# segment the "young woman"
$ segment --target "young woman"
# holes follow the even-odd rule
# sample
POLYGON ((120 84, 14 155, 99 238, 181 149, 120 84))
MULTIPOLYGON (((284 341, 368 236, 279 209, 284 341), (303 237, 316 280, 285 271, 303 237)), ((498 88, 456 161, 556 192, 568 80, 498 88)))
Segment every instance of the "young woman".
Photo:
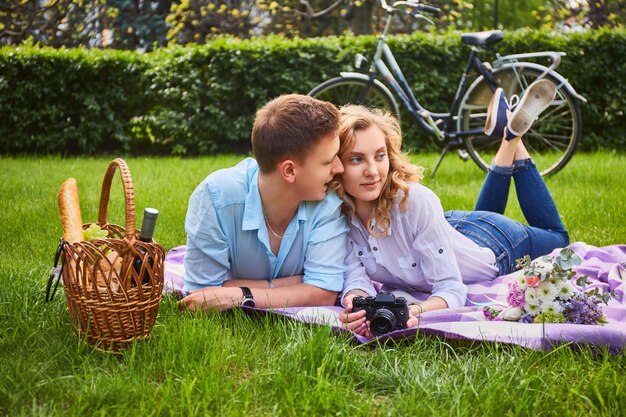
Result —
POLYGON ((473 211, 444 211, 438 198, 431 190, 420 184, 422 169, 412 165, 401 151, 401 131, 398 121, 388 113, 350 105, 342 108, 339 156, 345 169, 335 185, 338 193, 344 201, 344 211, 348 219, 349 231, 346 279, 341 297, 345 310, 340 319, 347 328, 359 334, 371 335, 364 311, 352 313, 352 299, 356 296, 376 295, 372 281, 382 282, 385 291, 401 290, 409 294, 411 316, 407 327, 417 325, 419 314, 427 311, 463 306, 466 300, 466 283, 488 280, 515 271, 516 260, 530 254, 532 259, 568 244, 569 238, 550 194, 527 151, 521 138, 537 116, 554 99, 554 84, 531 85, 513 113, 509 111, 506 99, 499 88, 490 104, 485 132, 504 138, 489 170, 473 211), (511 178, 515 184, 519 203, 529 225, 521 224, 502 215, 506 207, 511 178), (420 303, 410 293, 430 293, 427 300, 420 303))

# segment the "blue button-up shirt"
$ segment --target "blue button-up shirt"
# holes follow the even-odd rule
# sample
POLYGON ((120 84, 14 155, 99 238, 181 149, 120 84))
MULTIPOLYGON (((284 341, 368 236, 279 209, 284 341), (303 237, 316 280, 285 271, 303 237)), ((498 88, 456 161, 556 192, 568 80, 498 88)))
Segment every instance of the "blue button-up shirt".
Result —
POLYGON ((248 158, 234 167, 217 171, 209 175, 195 190, 190 199, 185 225, 187 235, 187 251, 185 256, 184 291, 190 291, 209 286, 221 286, 225 280, 237 278, 265 280, 303 274, 303 282, 331 291, 341 291, 343 283, 347 225, 341 211, 341 200, 333 193, 329 193, 324 200, 301 202, 296 213, 286 229, 277 256, 271 250, 258 185, 258 165, 254 159, 248 158))

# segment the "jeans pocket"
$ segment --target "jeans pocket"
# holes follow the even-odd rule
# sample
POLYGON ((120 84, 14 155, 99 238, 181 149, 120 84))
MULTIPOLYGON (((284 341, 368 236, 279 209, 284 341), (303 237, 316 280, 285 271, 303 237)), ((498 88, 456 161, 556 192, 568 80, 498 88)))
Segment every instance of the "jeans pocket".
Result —
POLYGON ((525 226, 502 215, 497 213, 482 211, 475 211, 473 212, 468 212, 461 216, 457 215, 451 215, 448 219, 451 225, 458 231, 473 241, 480 246, 490 249, 494 254, 496 258, 496 264, 501 275, 511 272, 515 270, 515 262, 517 258, 523 256, 525 246, 529 239, 529 235, 525 226))
POLYGON ((513 220, 506 218, 505 216, 494 213, 489 213, 479 217, 479 221, 483 222, 487 226, 485 230, 503 245, 513 251, 521 244, 528 239, 529 235, 525 226, 513 220))

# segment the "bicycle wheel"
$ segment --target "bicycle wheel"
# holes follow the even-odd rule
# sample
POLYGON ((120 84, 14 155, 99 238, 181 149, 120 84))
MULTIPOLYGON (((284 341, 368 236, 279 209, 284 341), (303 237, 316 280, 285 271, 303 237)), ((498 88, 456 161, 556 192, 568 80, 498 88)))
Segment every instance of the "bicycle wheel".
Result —
POLYGON ((348 104, 357 104, 372 108, 378 108, 385 109, 391 112, 395 117, 399 119, 399 112, 397 104, 394 99, 387 90, 377 84, 371 84, 365 80, 355 77, 339 77, 324 82, 313 89, 308 95, 312 96, 321 100, 329 101, 339 107, 348 104))
MULTIPOLYGON (((524 143, 542 176, 552 175, 564 167, 571 158, 580 139, 582 128, 582 120, 577 99, 570 94, 563 85, 557 89, 557 94, 550 107, 543 112, 524 136, 524 143)), ((460 131, 484 127, 487 107, 493 93, 481 77, 467 91, 459 111, 460 131)), ((507 97, 514 95, 521 96, 528 86, 544 73, 541 69, 518 64, 495 70, 494 75, 507 97)), ((499 147, 501 140, 481 135, 465 138, 468 154, 482 169, 486 170, 499 147)), ((562 83, 550 74, 542 76, 558 86, 562 83)))

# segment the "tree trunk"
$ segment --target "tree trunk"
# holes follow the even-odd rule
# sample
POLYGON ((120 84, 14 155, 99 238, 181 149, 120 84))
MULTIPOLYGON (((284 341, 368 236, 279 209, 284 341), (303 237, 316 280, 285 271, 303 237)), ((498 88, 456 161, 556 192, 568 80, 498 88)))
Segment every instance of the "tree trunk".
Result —
POLYGON ((375 2, 377 0, 365 0, 360 7, 355 7, 353 16, 351 20, 349 25, 351 30, 355 35, 370 34, 372 33, 372 18, 375 2))

